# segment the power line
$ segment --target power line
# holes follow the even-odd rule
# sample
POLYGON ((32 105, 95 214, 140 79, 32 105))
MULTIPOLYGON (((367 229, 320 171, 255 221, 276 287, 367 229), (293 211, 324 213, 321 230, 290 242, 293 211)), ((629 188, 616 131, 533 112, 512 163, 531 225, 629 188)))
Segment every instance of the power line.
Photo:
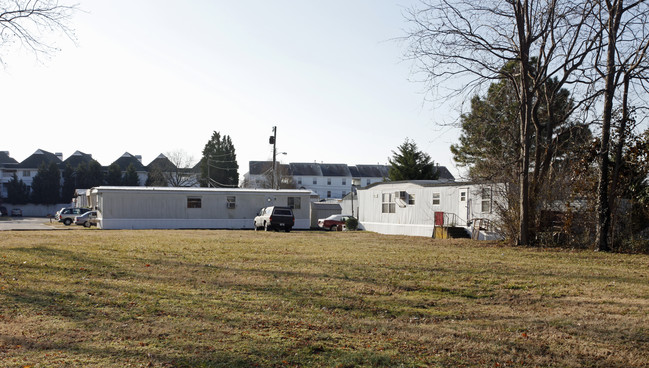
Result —
POLYGON ((215 180, 211 178, 208 178, 209 182, 214 185, 215 183, 217 186, 224 187, 229 187, 236 188, 237 186, 238 185, 226 184, 220 183, 215 180))

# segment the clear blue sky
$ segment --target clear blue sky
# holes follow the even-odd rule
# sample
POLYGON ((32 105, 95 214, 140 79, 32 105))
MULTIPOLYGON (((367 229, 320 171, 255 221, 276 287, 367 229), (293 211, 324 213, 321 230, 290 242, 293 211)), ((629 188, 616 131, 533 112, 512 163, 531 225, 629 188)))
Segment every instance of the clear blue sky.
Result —
POLYGON ((458 118, 453 109, 424 102, 423 85, 411 81, 411 64, 403 60, 404 45, 393 39, 403 36, 407 25, 402 12, 417 0, 338 0, 316 1, 280 0, 193 0, 189 1, 147 0, 80 0, 81 10, 70 22, 77 35, 77 45, 60 37, 55 40, 61 50, 40 61, 18 49, 2 49, 6 67, 0 71, 0 98, 3 108, 0 147, 20 162, 39 148, 69 156, 76 150, 89 153, 103 165, 108 165, 126 152, 143 156, 146 165, 159 154, 182 149, 197 160, 214 129, 233 138, 241 174, 248 170, 248 161, 270 159, 272 151, 268 141, 273 125, 278 127, 278 150, 288 154, 279 158, 284 162, 320 162, 356 164, 386 163, 392 151, 409 136, 436 161, 457 174, 448 149, 460 132, 437 126, 458 118))

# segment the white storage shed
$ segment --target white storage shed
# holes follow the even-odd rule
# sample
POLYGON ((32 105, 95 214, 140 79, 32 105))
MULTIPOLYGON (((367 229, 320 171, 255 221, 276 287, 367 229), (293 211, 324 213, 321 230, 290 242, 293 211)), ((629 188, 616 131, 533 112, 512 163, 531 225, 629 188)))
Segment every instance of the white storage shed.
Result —
POLYGON ((228 188, 149 187, 116 187, 102 186, 93 188, 90 192, 90 205, 97 210, 99 228, 104 229, 253 229, 254 218, 261 208, 271 206, 287 206, 293 208, 295 219, 295 229, 310 229, 310 204, 311 190, 267 190, 228 188))
POLYGON ((501 205, 505 202, 499 199, 503 186, 498 184, 477 184, 471 183, 416 180, 412 181, 384 182, 373 184, 367 187, 358 189, 358 200, 359 206, 358 215, 360 225, 363 229, 385 234, 424 236, 431 237, 434 232, 436 221, 439 225, 464 227, 470 232, 470 224, 477 219, 497 220, 496 205, 501 205))

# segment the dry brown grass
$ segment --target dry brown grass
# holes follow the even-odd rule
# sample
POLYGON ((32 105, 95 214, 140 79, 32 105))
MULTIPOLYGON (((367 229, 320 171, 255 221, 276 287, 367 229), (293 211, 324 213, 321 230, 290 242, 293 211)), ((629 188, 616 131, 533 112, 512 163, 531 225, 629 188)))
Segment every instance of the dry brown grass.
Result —
POLYGON ((343 233, 313 232, 270 233, 246 231, 92 231, 2 232, 0 239, 0 366, 19 367, 81 366, 86 367, 151 366, 155 367, 310 366, 341 367, 369 366, 574 367, 646 367, 649 360, 649 257, 645 256, 500 247, 496 244, 450 241, 349 232, 343 233))

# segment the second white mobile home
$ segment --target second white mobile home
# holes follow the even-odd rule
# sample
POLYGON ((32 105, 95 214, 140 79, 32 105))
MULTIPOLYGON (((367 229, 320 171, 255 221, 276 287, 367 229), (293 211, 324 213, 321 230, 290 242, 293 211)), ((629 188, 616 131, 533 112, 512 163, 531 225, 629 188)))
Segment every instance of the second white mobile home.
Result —
POLYGON ((359 221, 362 227, 366 230, 387 234, 411 235, 432 237, 436 225, 467 227, 473 221, 477 219, 497 220, 496 205, 502 205, 499 194, 502 186, 495 184, 481 184, 454 182, 426 181, 401 181, 377 183, 358 190, 359 215, 359 221))

